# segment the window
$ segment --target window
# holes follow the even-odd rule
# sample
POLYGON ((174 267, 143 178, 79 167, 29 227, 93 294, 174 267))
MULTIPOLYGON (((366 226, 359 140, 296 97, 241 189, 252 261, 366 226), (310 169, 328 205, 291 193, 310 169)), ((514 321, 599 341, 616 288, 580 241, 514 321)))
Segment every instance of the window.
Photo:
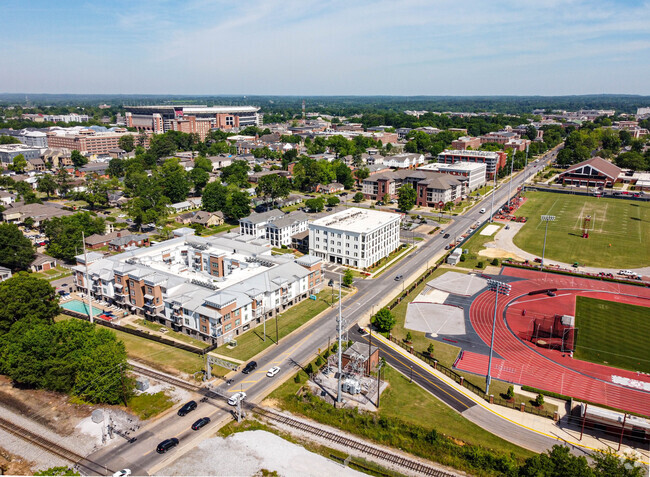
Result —
POLYGON ((241 322, 241 320, 240 319, 236 319, 235 322, 235 326, 239 326, 241 322))
POLYGON ((152 294, 153 292, 152 287, 148 286, 147 287, 147 292, 148 294, 152 294))
POLYGON ((232 328, 232 324, 230 323, 229 323, 225 325, 224 329, 226 332, 230 330, 232 328))
POLYGON ((226 313, 224 316, 224 320, 229 320, 230 318, 230 313, 226 313))
POLYGON ((237 309, 233 311, 234 315, 235 316, 239 316, 240 314, 240 309, 237 309))
POLYGON ((191 325, 190 324, 190 320, 187 318, 184 319, 184 324, 187 326, 191 325))
POLYGON ((201 331, 204 333, 208 332, 207 331, 207 329, 205 325, 202 325, 201 327, 201 331))

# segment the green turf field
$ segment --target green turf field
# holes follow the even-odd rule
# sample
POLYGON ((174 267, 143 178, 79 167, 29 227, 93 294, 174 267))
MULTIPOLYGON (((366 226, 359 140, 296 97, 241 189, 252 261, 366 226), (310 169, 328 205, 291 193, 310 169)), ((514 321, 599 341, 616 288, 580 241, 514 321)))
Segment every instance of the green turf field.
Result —
POLYGON ((576 309, 577 347, 573 357, 578 359, 635 371, 650 372, 650 355, 648 351, 650 347, 650 307, 638 306, 603 300, 577 296, 576 309))
POLYGON ((545 224, 540 219, 540 215, 554 215, 557 220, 549 223, 545 259, 559 261, 571 264, 578 261, 581 265, 610 268, 636 268, 650 265, 650 248, 644 237, 650 236, 650 202, 633 201, 609 198, 602 198, 532 191, 526 193, 527 200, 522 207, 514 213, 518 216, 526 216, 529 220, 514 238, 514 243, 522 249, 541 257, 543 245, 545 224), (583 217, 591 216, 589 227, 589 239, 582 238, 583 217))

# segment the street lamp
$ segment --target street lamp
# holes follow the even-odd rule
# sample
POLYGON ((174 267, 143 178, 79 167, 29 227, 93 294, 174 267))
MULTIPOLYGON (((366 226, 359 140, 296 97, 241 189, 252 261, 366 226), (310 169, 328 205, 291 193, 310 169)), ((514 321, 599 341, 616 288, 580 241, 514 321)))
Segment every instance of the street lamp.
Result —
POLYGON ((487 282, 489 291, 495 291, 495 305, 493 319, 489 359, 488 369, 486 379, 486 395, 489 395, 489 388, 491 380, 491 367, 493 352, 496 319, 498 302, 498 295, 500 294, 509 295, 511 288, 509 284, 495 280, 489 279, 487 282))
POLYGON ((542 214, 541 219, 542 222, 546 222, 544 239, 542 256, 540 270, 543 270, 544 259, 547 234, 548 226, 549 222, 555 221, 556 217, 551 215, 543 215, 542 214))
POLYGON ((330 279, 328 285, 329 286, 331 287, 331 305, 329 306, 333 307, 334 306, 333 297, 333 289, 334 283, 333 279, 330 279))

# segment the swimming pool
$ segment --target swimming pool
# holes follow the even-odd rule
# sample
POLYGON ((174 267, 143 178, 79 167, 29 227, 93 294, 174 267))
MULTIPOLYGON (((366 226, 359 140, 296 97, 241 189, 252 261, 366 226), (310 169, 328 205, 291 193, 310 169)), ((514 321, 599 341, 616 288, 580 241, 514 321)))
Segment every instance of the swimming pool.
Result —
MULTIPOLYGON (((62 308, 79 313, 88 315, 88 305, 82 301, 76 300, 71 300, 60 305, 62 308)), ((93 317, 103 313, 101 309, 93 307, 93 317)))

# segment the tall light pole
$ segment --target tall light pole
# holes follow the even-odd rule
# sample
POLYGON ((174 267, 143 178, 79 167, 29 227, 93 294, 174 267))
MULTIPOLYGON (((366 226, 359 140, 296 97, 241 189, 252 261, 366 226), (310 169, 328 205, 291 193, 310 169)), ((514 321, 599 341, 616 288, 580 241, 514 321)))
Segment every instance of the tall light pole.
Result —
POLYGON ((497 313, 498 297, 499 294, 509 295, 511 287, 509 284, 491 279, 488 282, 488 289, 495 292, 495 303, 493 321, 488 368, 486 379, 486 395, 489 395, 489 388, 491 380, 491 367, 493 352, 496 318, 497 313))
POLYGON ((551 215, 542 215, 541 217, 541 221, 546 222, 544 239, 543 246, 543 250, 541 262, 540 270, 543 270, 544 259, 547 234, 548 226, 549 222, 555 221, 556 217, 551 215))
POLYGON ((339 274, 339 312, 337 321, 338 335, 338 345, 337 354, 339 374, 337 389, 337 403, 341 403, 342 399, 341 395, 342 373, 342 322, 341 289, 341 284, 342 280, 340 272, 339 274))
POLYGON ((512 151, 511 168, 509 184, 508 197, 508 208, 510 208, 511 204, 511 190, 513 179, 513 171, 515 155, 515 151, 513 147, 512 151))
POLYGON ((494 177, 494 185, 492 193, 491 205, 490 220, 490 224, 493 220, 494 197, 496 193, 497 183, 498 162, 495 166, 494 177))
POLYGON ((92 305, 91 293, 90 289, 91 285, 90 284, 90 280, 88 268, 88 262, 85 244, 85 234, 82 230, 82 239, 84 258, 85 272, 85 276, 84 278, 87 290, 88 306, 89 322, 94 324, 94 315, 92 305))

